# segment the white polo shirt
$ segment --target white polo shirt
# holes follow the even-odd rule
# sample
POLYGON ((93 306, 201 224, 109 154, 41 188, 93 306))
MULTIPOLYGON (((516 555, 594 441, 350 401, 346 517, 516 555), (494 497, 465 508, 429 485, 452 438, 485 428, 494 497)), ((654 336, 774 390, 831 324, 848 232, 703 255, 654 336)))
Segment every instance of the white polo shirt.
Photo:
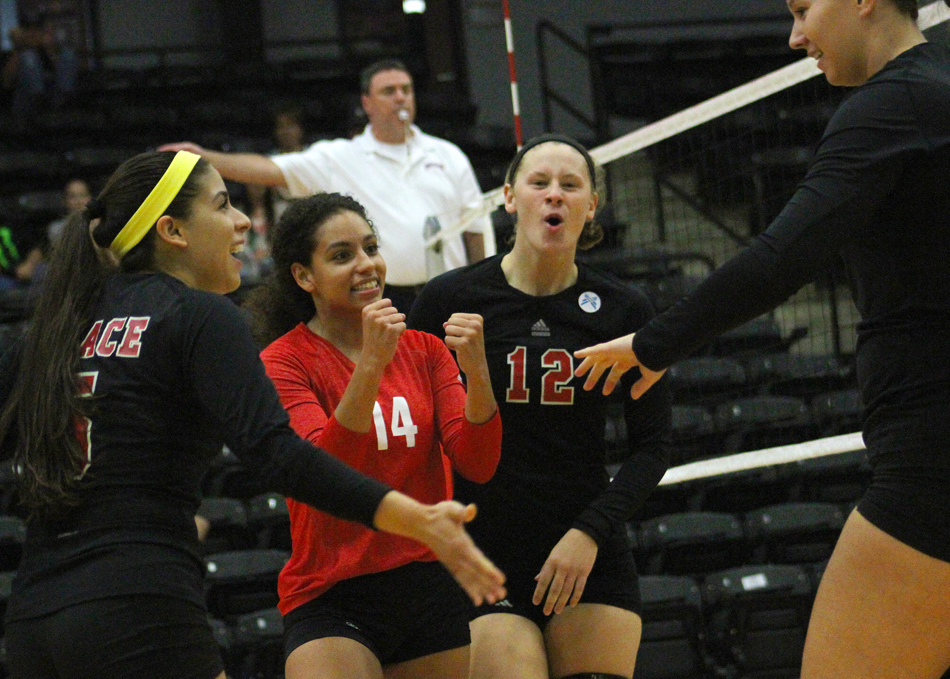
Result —
MULTIPOLYGON (((274 156, 273 160, 282 171, 291 195, 304 196, 319 192, 336 192, 350 195, 363 205, 379 234, 381 250, 387 265, 387 282, 394 285, 418 285, 439 273, 438 267, 444 258, 444 269, 457 268, 468 263, 460 234, 446 240, 441 252, 430 252, 427 268, 424 230, 428 219, 435 217, 442 230, 454 229, 464 215, 482 208, 482 195, 469 160, 459 148, 450 142, 428 135, 413 125, 413 135, 408 144, 388 144, 377 141, 368 125, 363 133, 354 138, 318 142, 301 152, 274 156), (434 265, 432 256, 441 261, 434 265)), ((494 238, 488 215, 479 218, 464 230, 485 234, 486 253, 494 253, 494 238)))

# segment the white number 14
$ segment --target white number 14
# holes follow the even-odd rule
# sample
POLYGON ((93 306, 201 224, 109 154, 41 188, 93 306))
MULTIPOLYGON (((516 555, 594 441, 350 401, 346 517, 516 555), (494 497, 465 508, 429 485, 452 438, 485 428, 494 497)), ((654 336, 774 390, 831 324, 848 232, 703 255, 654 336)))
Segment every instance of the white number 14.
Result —
MULTIPOLYGON (((415 446, 415 436, 418 430, 417 426, 413 424, 408 404, 404 397, 396 396, 393 399, 391 431, 393 436, 406 436, 406 447, 411 448, 415 446)), ((386 426, 380 405, 376 401, 373 411, 373 416, 378 442, 378 450, 388 450, 388 440, 386 426)))

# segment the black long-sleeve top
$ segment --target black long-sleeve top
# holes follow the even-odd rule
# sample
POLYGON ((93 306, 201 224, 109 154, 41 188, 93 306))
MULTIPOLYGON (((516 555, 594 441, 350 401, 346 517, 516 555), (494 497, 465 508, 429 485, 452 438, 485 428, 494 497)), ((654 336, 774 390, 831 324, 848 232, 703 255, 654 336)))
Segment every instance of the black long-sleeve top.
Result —
POLYGON ((150 593, 185 598, 203 606, 201 583, 202 565, 194 522, 202 478, 225 443, 259 479, 261 491, 276 491, 342 517, 371 526, 376 508, 390 488, 357 472, 295 435, 264 369, 244 318, 234 304, 219 295, 193 290, 166 274, 116 274, 107 283, 81 348, 80 371, 96 403, 92 416, 78 430, 89 460, 79 488, 81 504, 62 521, 30 521, 25 549, 8 608, 9 619, 34 617, 80 602, 107 596, 150 593))
POLYGON ((624 403, 629 455, 611 482, 605 471, 605 423, 607 404, 599 391, 585 392, 582 379, 574 377, 574 350, 641 327, 654 313, 645 296, 579 262, 577 283, 554 295, 535 297, 509 286, 498 255, 462 269, 452 270, 430 281, 415 302, 408 321, 411 327, 444 337, 442 324, 454 312, 478 313, 483 317, 486 355, 494 393, 504 424, 501 458, 495 476, 483 485, 456 478, 456 498, 478 504, 479 514, 469 530, 480 547, 507 572, 528 563, 535 574, 559 539, 573 526, 585 532, 597 542, 601 554, 627 550, 625 523, 659 482, 668 467, 671 401, 665 379, 648 398, 624 403))
MULTIPOLYGON (((901 54, 849 95, 829 123, 804 180, 772 225, 745 250, 714 272, 694 294, 637 331, 632 346, 642 363, 653 370, 667 367, 718 335, 773 308, 827 268, 832 258, 840 255, 846 263, 853 295, 862 318, 858 328, 857 368, 865 405, 865 440, 872 454, 901 449, 933 462, 933 443, 950 441, 950 129, 950 51, 926 42, 901 54)), ((940 463, 950 466, 950 454, 940 463)))

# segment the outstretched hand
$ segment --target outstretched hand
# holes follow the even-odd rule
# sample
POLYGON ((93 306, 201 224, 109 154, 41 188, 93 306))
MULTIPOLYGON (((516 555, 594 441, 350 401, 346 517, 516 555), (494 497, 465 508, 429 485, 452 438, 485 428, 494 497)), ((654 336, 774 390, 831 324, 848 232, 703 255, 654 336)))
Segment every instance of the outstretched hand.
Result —
POLYGON ((632 348, 633 333, 610 341, 575 351, 573 356, 583 359, 573 374, 579 378, 589 372, 582 388, 588 391, 592 390, 603 374, 609 370, 603 386, 603 395, 610 395, 624 373, 636 366, 640 368, 641 378, 631 387, 631 397, 635 399, 639 398, 662 377, 666 370, 654 371, 647 368, 640 363, 632 348))
POLYGON ((455 501, 444 501, 432 506, 430 510, 433 515, 428 527, 431 537, 426 543, 466 592, 476 605, 484 603, 493 604, 506 596, 504 585, 505 577, 501 572, 476 546, 464 528, 464 524, 474 519, 476 514, 475 504, 463 505, 455 501))

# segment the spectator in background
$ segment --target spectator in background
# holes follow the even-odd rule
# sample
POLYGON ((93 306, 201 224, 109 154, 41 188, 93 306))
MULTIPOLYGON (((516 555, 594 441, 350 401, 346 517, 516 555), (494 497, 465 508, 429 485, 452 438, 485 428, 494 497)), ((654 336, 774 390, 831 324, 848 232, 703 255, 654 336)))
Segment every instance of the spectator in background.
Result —
MULTIPOLYGON (((276 223, 287 206, 287 199, 277 189, 259 184, 248 184, 246 188, 247 198, 252 228, 249 234, 249 246, 246 252, 246 278, 259 278, 267 273, 270 267, 270 243, 267 230, 276 223)), ((301 152, 306 148, 305 139, 304 110, 298 103, 288 103, 277 108, 274 113, 273 139, 276 145, 269 155, 301 152)))
POLYGON ((370 65, 361 73, 361 102, 370 124, 356 138, 317 142, 304 151, 268 158, 257 154, 213 152, 189 142, 166 145, 161 150, 189 150, 207 159, 227 179, 288 188, 293 196, 304 196, 321 191, 349 194, 366 207, 371 221, 379 228, 381 245, 389 252, 389 280, 385 293, 397 309, 407 313, 423 284, 436 274, 485 258, 486 246, 494 251, 494 237, 484 238, 492 229, 487 215, 476 216, 482 205, 481 192, 468 158, 454 144, 426 134, 413 124, 416 104, 412 78, 401 61, 385 60, 370 65), (426 239, 440 231, 458 228, 471 217, 471 225, 433 247, 425 247, 426 239))
POLYGON ((38 283, 42 278, 45 268, 45 261, 49 250, 59 237, 69 216, 75 212, 84 208, 92 198, 90 188, 85 180, 78 178, 71 178, 65 186, 63 196, 64 216, 52 221, 47 227, 44 240, 29 251, 27 255, 15 268, 15 276, 18 281, 38 283))
POLYGON ((78 68, 78 60, 75 50, 56 29, 49 13, 41 12, 34 15, 23 17, 19 26, 9 33, 14 52, 3 66, 2 81, 5 88, 13 90, 12 110, 16 124, 20 126, 27 125, 44 97, 49 96, 49 104, 54 108, 62 107, 75 90, 78 68))

